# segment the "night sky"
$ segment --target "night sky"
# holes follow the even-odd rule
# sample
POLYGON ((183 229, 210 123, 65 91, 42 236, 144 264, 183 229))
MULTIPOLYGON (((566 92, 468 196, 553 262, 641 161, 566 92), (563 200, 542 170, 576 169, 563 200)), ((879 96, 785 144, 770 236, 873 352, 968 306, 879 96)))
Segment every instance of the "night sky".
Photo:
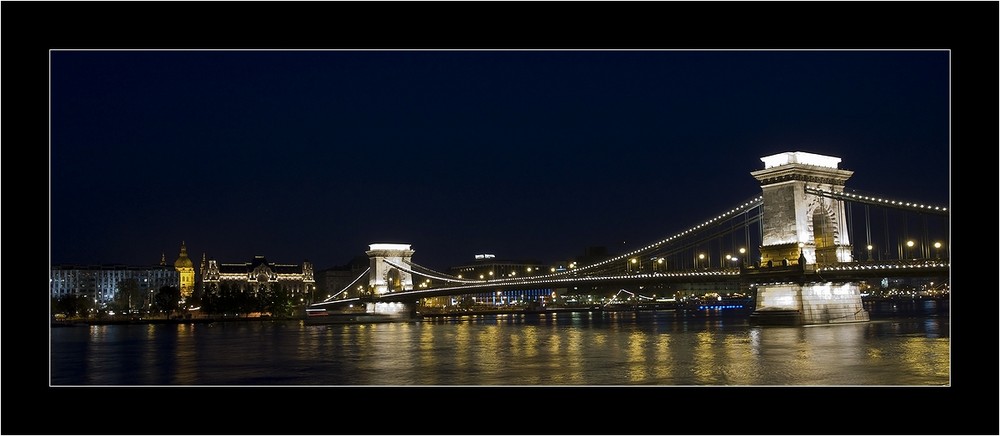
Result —
POLYGON ((441 270, 472 260, 475 253, 552 262, 582 255, 587 246, 605 246, 614 254, 667 237, 760 194, 759 184, 749 173, 764 167, 759 157, 786 151, 803 151, 841 157, 841 168, 855 171, 846 189, 942 205, 950 203, 950 53, 946 50, 851 51, 683 50, 434 50, 118 51, 66 50, 51 52, 51 263, 158 263, 162 252, 173 263, 184 240, 192 257, 239 263, 259 254, 281 264, 311 260, 319 268, 345 264, 375 242, 412 243, 415 262, 441 270))

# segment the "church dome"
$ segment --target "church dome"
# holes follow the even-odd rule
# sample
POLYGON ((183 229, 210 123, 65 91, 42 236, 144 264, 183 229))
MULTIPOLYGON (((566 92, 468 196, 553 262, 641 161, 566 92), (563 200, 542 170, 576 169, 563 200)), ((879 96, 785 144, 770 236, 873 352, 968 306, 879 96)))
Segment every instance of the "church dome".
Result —
POLYGON ((188 256, 185 244, 182 242, 180 254, 174 265, 176 269, 185 268, 193 268, 193 262, 188 256))

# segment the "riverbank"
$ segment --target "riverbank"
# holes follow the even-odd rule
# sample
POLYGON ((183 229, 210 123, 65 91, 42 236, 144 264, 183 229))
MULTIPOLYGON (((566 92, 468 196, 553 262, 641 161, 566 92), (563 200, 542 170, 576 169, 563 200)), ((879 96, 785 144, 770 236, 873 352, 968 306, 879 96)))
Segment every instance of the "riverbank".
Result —
MULTIPOLYGON (((439 310, 435 311, 421 310, 416 318, 406 318, 401 320, 410 321, 425 319, 473 316, 502 315, 540 315, 581 312, 600 312, 658 311, 683 313, 694 316, 709 315, 749 316, 752 311, 752 301, 745 301, 743 305, 734 305, 727 302, 717 302, 705 303, 700 306, 678 305, 671 307, 651 307, 627 305, 564 307, 548 307, 544 309, 528 309, 524 308, 496 309, 439 310)), ((52 327, 65 327, 99 325, 162 324, 207 324, 227 322, 271 322, 304 321, 308 324, 394 322, 402 319, 369 314, 353 311, 351 312, 331 312, 329 316, 316 318, 303 316, 280 317, 260 316, 218 316, 200 315, 189 318, 175 318, 157 317, 75 318, 50 321, 52 327)), ((950 302, 948 298, 870 298, 863 298, 864 307, 874 317, 890 317, 903 315, 946 316, 950 315, 950 302)))
POLYGON ((107 319, 95 318, 87 319, 83 318, 75 319, 51 320, 51 327, 70 327, 79 326, 102 325, 163 324, 208 324, 222 322, 262 322, 285 321, 301 320, 301 317, 242 317, 231 316, 227 317, 203 317, 181 318, 145 318, 141 317, 125 319, 107 319))
POLYGON ((590 307, 549 308, 543 310, 517 309, 497 309, 427 312, 418 313, 417 318, 403 318, 356 312, 332 313, 328 316, 314 317, 254 317, 232 316, 199 316, 187 318, 136 317, 128 318, 80 318, 56 320, 51 321, 51 327, 64 327, 102 325, 176 324, 208 324, 224 322, 270 322, 303 321, 307 324, 343 324, 354 323, 361 324, 377 322, 412 321, 424 318, 433 318, 496 315, 514 315, 518 314, 535 315, 541 315, 555 313, 631 311, 635 309, 626 307, 604 308, 596 306, 590 307))

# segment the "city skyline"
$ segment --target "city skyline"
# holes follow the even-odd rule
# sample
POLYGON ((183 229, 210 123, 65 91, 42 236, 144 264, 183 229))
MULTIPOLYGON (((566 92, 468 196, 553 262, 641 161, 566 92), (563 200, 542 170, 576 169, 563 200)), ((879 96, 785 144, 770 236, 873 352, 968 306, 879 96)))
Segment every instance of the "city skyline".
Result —
POLYGON ((51 263, 154 263, 185 241, 192 256, 239 262, 256 254, 287 262, 312 261, 319 269, 345 264, 376 242, 412 243, 416 262, 442 268, 466 262, 476 254, 554 262, 582 255, 587 246, 605 246, 612 255, 672 234, 761 193, 749 172, 762 168, 760 157, 789 150, 839 156, 842 168, 856 171, 846 187, 900 199, 947 205, 949 198, 949 52, 944 50, 888 51, 778 51, 744 50, 561 51, 361 50, 195 51, 157 50, 149 51, 52 51, 51 263))

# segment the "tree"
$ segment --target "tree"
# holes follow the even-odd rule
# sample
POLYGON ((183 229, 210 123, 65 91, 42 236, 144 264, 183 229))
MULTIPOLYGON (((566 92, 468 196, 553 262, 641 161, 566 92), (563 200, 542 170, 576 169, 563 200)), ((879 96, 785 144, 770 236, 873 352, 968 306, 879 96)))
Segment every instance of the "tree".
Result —
POLYGON ((291 293, 280 285, 276 283, 268 289, 264 302, 265 310, 271 312, 272 316, 277 317, 285 317, 290 316, 293 312, 293 303, 291 293))
POLYGON ((92 308, 95 306, 93 299, 85 295, 69 294, 55 299, 54 306, 55 313, 64 313, 68 316, 87 316, 92 308))
POLYGON ((137 279, 130 278, 119 281, 114 299, 111 306, 113 310, 121 312, 127 311, 131 311, 142 305, 142 293, 137 279))
POLYGON ((154 306, 157 310, 171 314, 179 308, 180 294, 179 288, 168 286, 164 286, 159 289, 154 298, 154 306))

